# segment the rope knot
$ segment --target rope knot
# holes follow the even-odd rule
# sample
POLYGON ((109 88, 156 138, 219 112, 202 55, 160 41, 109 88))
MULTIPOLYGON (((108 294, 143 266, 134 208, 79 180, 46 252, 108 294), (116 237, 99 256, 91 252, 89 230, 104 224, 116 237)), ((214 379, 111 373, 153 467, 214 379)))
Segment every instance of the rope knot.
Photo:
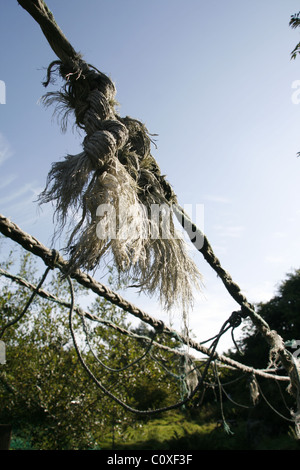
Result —
POLYGON ((228 321, 231 327, 235 328, 239 326, 241 326, 240 325, 242 321, 243 316, 242 311, 233 311, 228 321))
POLYGON ((51 255, 47 256, 45 260, 45 264, 52 269, 54 269, 58 263, 59 257, 60 256, 58 251, 54 249, 52 249, 51 255))

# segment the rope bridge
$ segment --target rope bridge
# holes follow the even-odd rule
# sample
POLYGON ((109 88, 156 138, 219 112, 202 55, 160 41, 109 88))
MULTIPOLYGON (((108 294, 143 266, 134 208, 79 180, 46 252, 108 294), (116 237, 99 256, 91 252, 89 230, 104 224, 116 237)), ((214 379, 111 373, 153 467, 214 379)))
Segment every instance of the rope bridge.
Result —
MULTIPOLYGON (((42 290, 42 284, 50 269, 58 269, 68 281, 71 295, 71 303, 66 305, 69 309, 69 324, 76 352, 81 363, 91 378, 102 391, 129 411, 141 414, 151 414, 179 407, 194 397, 203 385, 210 365, 218 363, 240 370, 252 377, 261 376, 269 379, 284 381, 289 384, 289 392, 295 397, 296 411, 291 413, 297 435, 300 439, 300 384, 298 367, 292 355, 286 348, 282 339, 257 313, 215 255, 207 238, 194 224, 181 207, 171 186, 162 174, 150 150, 151 139, 145 126, 137 120, 128 117, 122 118, 115 112, 115 89, 112 81, 97 69, 84 61, 62 33, 44 0, 19 0, 18 2, 39 24, 45 37, 58 58, 49 65, 44 86, 48 85, 57 73, 66 83, 61 91, 44 95, 46 105, 56 104, 59 111, 63 113, 62 124, 64 128, 69 113, 73 111, 77 126, 86 132, 82 152, 74 156, 68 155, 63 162, 54 163, 48 177, 46 188, 40 196, 40 203, 55 202, 59 233, 65 227, 69 212, 82 215, 73 229, 67 247, 68 261, 55 251, 49 249, 4 216, 0 214, 0 231, 28 251, 41 258, 47 266, 44 276, 38 286, 30 285, 26 280, 14 277, 14 281, 33 291, 31 299, 36 295, 46 296, 50 301, 63 302, 42 290), (74 280, 152 327, 157 334, 162 333, 179 339, 182 344, 207 356, 203 373, 197 377, 197 384, 183 400, 163 409, 141 411, 132 408, 106 389, 88 367, 79 349, 73 329, 73 314, 77 312, 84 319, 89 315, 76 307, 73 286, 74 280), (174 330, 151 316, 96 280, 86 272, 99 266, 108 251, 113 253, 115 265, 127 281, 135 279, 142 291, 152 294, 157 292, 165 309, 169 309, 179 301, 183 312, 187 313, 192 301, 192 288, 201 281, 201 276, 193 262, 188 257, 181 239, 176 238, 173 218, 169 228, 171 237, 166 240, 159 236, 154 239, 142 236, 150 230, 159 233, 162 226, 153 224, 147 211, 152 204, 166 205, 188 234, 191 242, 221 279, 228 292, 240 307, 224 323, 209 348, 174 330), (279 360, 286 372, 286 376, 275 375, 270 371, 255 370, 216 352, 220 337, 229 329, 234 330, 245 318, 249 318, 268 343, 271 356, 279 360), (97 208, 109 201, 117 208, 135 207, 130 219, 136 229, 132 236, 101 239, 96 235, 96 227, 99 222, 96 218, 97 208), (147 209, 143 211, 135 209, 141 206, 147 209)), ((145 355, 150 353, 153 344, 164 347, 155 341, 155 335, 149 342, 145 355)), ((124 219, 119 218, 117 230, 122 231, 124 219)), ((103 219, 103 229, 107 229, 108 220, 103 219)), ((12 276, 2 270, 0 274, 7 277, 12 276)), ((133 334, 123 330, 122 334, 133 334)), ((104 321, 93 317, 94 321, 104 321)), ((193 362, 193 358, 188 354, 188 358, 193 362)), ((118 326, 109 324, 113 329, 118 326)))

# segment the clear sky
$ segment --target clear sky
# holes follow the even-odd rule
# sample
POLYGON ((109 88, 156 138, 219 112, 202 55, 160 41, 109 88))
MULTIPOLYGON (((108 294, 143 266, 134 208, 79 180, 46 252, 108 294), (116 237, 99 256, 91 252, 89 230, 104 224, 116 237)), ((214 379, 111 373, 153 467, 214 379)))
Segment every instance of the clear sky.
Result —
MULTIPOLYGON (((181 205, 204 205, 204 230, 223 266, 240 286, 250 302, 266 301, 276 293, 276 288, 289 272, 300 267, 299 237, 300 233, 300 159, 296 157, 300 148, 300 93, 292 87, 300 77, 300 59, 291 62, 290 53, 300 39, 300 31, 289 28, 290 16, 300 10, 299 1, 293 0, 100 0, 48 0, 48 4, 61 28, 75 49, 81 52, 86 60, 111 77, 116 85, 121 116, 129 115, 144 122, 151 133, 157 134, 157 149, 153 148, 153 154, 176 193, 181 205)), ((6 103, 0 105, 0 211, 49 247, 54 229, 51 206, 39 211, 35 199, 42 189, 52 163, 80 150, 83 136, 73 131, 71 121, 67 134, 62 134, 51 109, 45 109, 38 101, 45 91, 42 85, 47 65, 56 58, 35 21, 18 5, 17 0, 0 0, 0 77, 6 88, 6 103)), ((195 308, 190 314, 190 327, 199 342, 215 334, 236 306, 219 280, 200 254, 191 249, 191 253, 204 277, 203 293, 196 297, 195 308)), ((141 297, 130 291, 123 294, 152 315, 164 318, 155 300, 141 297)), ((230 335, 221 342, 221 349, 231 346, 230 335)))

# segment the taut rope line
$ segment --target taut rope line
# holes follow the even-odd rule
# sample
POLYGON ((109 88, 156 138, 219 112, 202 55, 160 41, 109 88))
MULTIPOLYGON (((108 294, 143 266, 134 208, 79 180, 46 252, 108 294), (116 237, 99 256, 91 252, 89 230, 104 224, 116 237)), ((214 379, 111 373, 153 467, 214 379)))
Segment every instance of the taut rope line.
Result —
MULTIPOLYGON (((130 302, 126 300, 106 286, 98 282, 89 275, 78 270, 70 276, 81 285, 91 290, 99 296, 104 298, 120 308, 126 311, 142 321, 148 324, 156 330, 163 332, 172 337, 176 337, 184 344, 197 351, 209 356, 211 352, 210 349, 190 338, 186 338, 174 330, 165 325, 163 321, 154 318, 130 302)), ((42 259, 45 264, 49 264, 53 268, 53 251, 46 247, 35 238, 25 232, 19 227, 4 216, 0 214, 0 232, 4 235, 22 246, 25 250, 30 252, 42 259)), ((215 352, 213 356, 214 360, 218 360, 223 363, 241 370, 246 373, 252 374, 253 372, 265 378, 273 378, 280 381, 290 381, 288 377, 275 375, 259 370, 255 370, 251 367, 242 364, 230 358, 215 352)), ((59 300, 52 295, 43 290, 39 289, 22 279, 11 275, 0 269, 0 274, 18 282, 26 287, 36 291, 37 294, 56 302, 59 300)), ((64 267, 68 264, 59 254, 56 258, 56 266, 64 274, 64 267)), ((85 313, 79 310, 74 307, 74 311, 80 315, 83 315, 92 320, 99 321, 98 317, 91 317, 90 313, 85 313)), ((71 305, 63 301, 59 301, 69 309, 71 305)))
MULTIPOLYGON (((187 354, 176 350, 173 350, 169 347, 155 341, 146 336, 140 336, 113 323, 89 312, 82 310, 82 308, 74 306, 74 312, 75 312, 82 317, 97 322, 101 323, 117 331, 122 334, 151 343, 155 346, 162 349, 179 355, 180 356, 184 356, 187 354)), ((239 369, 246 374, 254 374, 267 379, 272 379, 281 382, 289 382, 289 376, 275 375, 269 368, 267 371, 259 369, 254 369, 216 352, 215 355, 215 359, 226 365, 235 369, 239 369)), ((37 295, 70 309, 71 305, 70 303, 58 298, 52 294, 32 284, 19 276, 14 275, 0 268, 0 275, 12 280, 13 281, 26 288, 36 292, 37 295)), ((206 342, 200 342, 198 352, 201 352, 206 355, 209 355, 209 348, 206 348, 202 345, 206 342)), ((165 325, 162 325, 162 329, 161 333, 164 333, 165 325)), ((191 348, 194 349, 192 344, 190 344, 191 348)), ((183 343, 183 338, 179 338, 183 343)), ((147 323, 145 319, 142 320, 147 323)), ((195 359, 191 357, 193 361, 195 359)))

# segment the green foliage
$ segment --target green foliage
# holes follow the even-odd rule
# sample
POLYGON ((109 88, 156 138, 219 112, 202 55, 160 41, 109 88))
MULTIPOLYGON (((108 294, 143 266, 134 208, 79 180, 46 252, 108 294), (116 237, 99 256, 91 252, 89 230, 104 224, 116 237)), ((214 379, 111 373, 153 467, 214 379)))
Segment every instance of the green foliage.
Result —
MULTIPOLYGON (((258 403, 241 414, 248 423, 249 439, 258 445, 272 446, 272 439, 283 439, 292 445, 292 436, 293 424, 291 420, 291 411, 295 410, 296 402, 295 397, 290 395, 286 382, 277 382, 257 377, 259 388, 259 396, 258 403)), ((258 305, 257 312, 269 325, 271 329, 276 330, 286 343, 291 340, 300 340, 300 321, 299 317, 300 305, 300 270, 296 270, 287 275, 285 280, 279 285, 276 295, 269 301, 258 305)), ((269 366, 277 368, 276 373, 280 375, 286 375, 285 371, 270 356, 269 348, 262 336, 248 323, 244 330, 244 336, 239 343, 239 347, 242 352, 242 358, 239 353, 231 354, 233 358, 256 368, 263 369, 269 366)), ((229 391, 233 399, 242 403, 249 403, 249 382, 245 376, 229 391)), ((238 377, 237 373, 233 373, 232 378, 238 377)), ((296 350, 290 348, 291 354, 296 350)))
MULTIPOLYGON (((299 11, 297 14, 292 15, 290 21, 289 25, 293 28, 295 29, 295 28, 299 27, 300 23, 300 17, 299 19, 300 13, 299 11)), ((296 59, 297 56, 300 52, 300 43, 298 43, 291 53, 291 57, 292 59, 296 59)))
MULTIPOLYGON (((26 446, 31 445, 36 448, 67 448, 75 442, 78 447, 91 445, 85 440, 81 445, 82 439, 77 423, 80 422, 82 428, 88 429, 89 421, 93 408, 87 379, 78 368, 78 362, 74 352, 70 347, 70 338, 67 328, 67 317, 63 308, 59 306, 53 307, 48 301, 36 297, 25 316, 16 324, 6 330, 4 335, 7 351, 7 363, 1 368, 0 381, 0 414, 2 422, 9 422, 13 424, 18 443, 25 439, 26 446), (88 411, 83 414, 81 406, 86 407, 88 411), (83 398, 79 407, 78 401, 83 398)), ((1 290, 0 305, 2 313, 1 326, 18 316, 29 297, 28 291, 18 285, 17 289, 6 283, 1 290)), ((21 260, 19 274, 35 283, 31 256, 25 255, 21 260)), ((52 293, 68 300, 67 284, 54 276, 51 282, 52 293)))

